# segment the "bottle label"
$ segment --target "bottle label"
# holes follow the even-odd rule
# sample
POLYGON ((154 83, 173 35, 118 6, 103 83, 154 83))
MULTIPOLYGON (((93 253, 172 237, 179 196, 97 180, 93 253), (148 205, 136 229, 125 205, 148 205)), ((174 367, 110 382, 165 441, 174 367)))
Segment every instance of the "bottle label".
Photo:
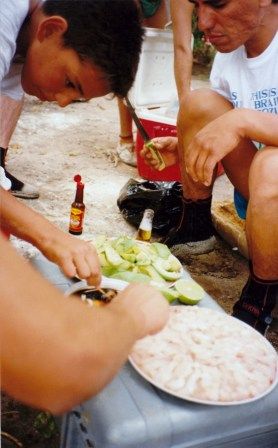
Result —
POLYGON ((70 230, 75 231, 75 232, 82 231, 83 225, 84 211, 81 210, 76 208, 71 208, 70 221, 70 230))

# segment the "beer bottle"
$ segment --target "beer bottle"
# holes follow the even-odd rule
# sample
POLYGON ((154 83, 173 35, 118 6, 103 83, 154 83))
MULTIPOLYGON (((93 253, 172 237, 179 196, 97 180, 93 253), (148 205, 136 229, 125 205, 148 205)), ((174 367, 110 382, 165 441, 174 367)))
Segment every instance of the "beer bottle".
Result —
POLYGON ((137 235, 136 239, 143 241, 150 241, 152 233, 152 223, 154 215, 154 211, 151 209, 145 209, 143 216, 143 217, 139 226, 137 235))
POLYGON ((74 180, 76 183, 76 190, 75 199, 71 206, 70 216, 69 233, 76 235, 82 234, 83 228, 83 222, 85 210, 85 205, 83 201, 84 185, 81 181, 81 176, 78 174, 74 176, 74 180))

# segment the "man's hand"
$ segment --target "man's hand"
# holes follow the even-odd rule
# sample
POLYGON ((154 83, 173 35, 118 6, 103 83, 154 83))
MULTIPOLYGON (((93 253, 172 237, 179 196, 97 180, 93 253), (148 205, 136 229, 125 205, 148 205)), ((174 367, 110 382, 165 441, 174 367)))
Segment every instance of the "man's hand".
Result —
POLYGON ((76 274, 82 279, 86 279, 89 284, 98 286, 101 280, 100 265, 96 251, 92 244, 65 233, 55 227, 55 230, 50 237, 45 240, 40 246, 40 248, 44 255, 51 261, 56 263, 62 270, 66 276, 71 277, 75 276, 76 274))
MULTIPOLYGON (((174 165, 178 162, 178 158, 177 139, 176 137, 156 137, 151 140, 155 147, 161 154, 165 163, 166 167, 174 165)), ((145 144, 140 152, 140 156, 144 158, 146 163, 151 167, 157 170, 159 169, 159 161, 155 158, 153 156, 149 148, 145 144)))
POLYGON ((111 303, 111 305, 120 306, 124 306, 125 311, 130 315, 131 315, 137 330, 137 337, 140 338, 144 337, 150 334, 154 334, 158 332, 163 328, 167 321, 169 316, 169 304, 159 291, 151 286, 144 284, 135 284, 130 284, 130 285, 117 295, 117 296, 111 303))
POLYGON ((207 186, 211 184, 215 166, 220 161, 236 147, 244 136, 241 128, 241 124, 239 118, 238 110, 231 110, 211 122, 195 135, 185 152, 184 158, 186 170, 193 180, 197 182, 200 182, 207 186))

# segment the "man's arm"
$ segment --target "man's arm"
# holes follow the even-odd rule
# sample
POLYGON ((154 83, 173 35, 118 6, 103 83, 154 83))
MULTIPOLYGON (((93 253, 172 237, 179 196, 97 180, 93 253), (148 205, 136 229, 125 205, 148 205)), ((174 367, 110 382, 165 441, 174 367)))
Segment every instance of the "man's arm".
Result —
POLYGON ((240 124, 241 122, 241 137, 250 138, 251 140, 259 142, 265 145, 272 146, 278 146, 278 115, 276 114, 262 112, 249 109, 237 109, 233 111, 237 113, 237 119, 240 124))
POLYGON ((3 389, 15 398, 32 406, 48 410, 54 413, 63 413, 82 401, 99 392, 113 377, 125 361, 135 341, 145 335, 159 331, 164 325, 168 317, 168 304, 158 291, 147 285, 131 285, 122 292, 108 305, 102 308, 89 308, 78 299, 65 297, 44 279, 15 252, 11 245, 0 236, 0 253, 1 271, 0 275, 1 293, 1 320, 0 324, 2 343, 1 357, 2 365, 1 375, 3 389))
POLYGON ((192 29, 192 14, 194 6, 185 0, 171 0, 170 4, 171 16, 173 25, 174 43, 174 67, 176 83, 180 102, 181 102, 184 96, 190 90, 190 86, 192 67, 192 62, 193 60, 191 47, 192 29))
POLYGON ((234 109, 227 112, 211 122, 203 128, 194 136, 185 152, 184 158, 187 171, 193 180, 201 182, 208 186, 211 182, 214 169, 217 163, 221 160, 235 148, 243 138, 247 138, 251 140, 256 141, 268 146, 278 147, 278 115, 243 108, 241 109, 234 109))
POLYGON ((62 231, 55 226, 41 215, 17 200, 12 195, 1 188, 0 191, 1 198, 0 203, 1 226, 14 235, 34 245, 50 260, 58 264, 68 278, 77 274, 82 278, 86 279, 89 283, 97 285, 100 281, 100 267, 98 258, 95 250, 91 244, 81 240, 62 231))

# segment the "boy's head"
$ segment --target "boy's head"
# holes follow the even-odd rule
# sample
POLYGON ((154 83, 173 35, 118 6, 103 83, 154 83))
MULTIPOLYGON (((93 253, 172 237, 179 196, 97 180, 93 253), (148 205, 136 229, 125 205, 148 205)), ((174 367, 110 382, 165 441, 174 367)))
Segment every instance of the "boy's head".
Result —
POLYGON ((125 96, 132 84, 137 70, 143 35, 139 10, 134 0, 46 0, 42 5, 39 11, 35 12, 33 22, 30 26, 31 36, 22 75, 22 84, 25 91, 44 100, 55 101, 64 106, 78 97, 90 98, 104 95, 110 91, 119 96, 125 96))

